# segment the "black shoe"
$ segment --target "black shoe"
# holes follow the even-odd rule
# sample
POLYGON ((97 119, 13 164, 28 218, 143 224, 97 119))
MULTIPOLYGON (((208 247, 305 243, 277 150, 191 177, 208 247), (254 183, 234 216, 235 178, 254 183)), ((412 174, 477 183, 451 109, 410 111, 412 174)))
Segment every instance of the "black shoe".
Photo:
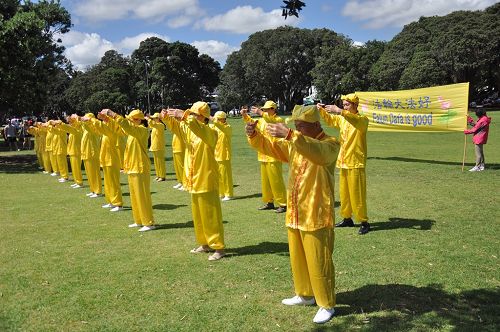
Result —
POLYGON ((273 203, 268 203, 258 208, 258 210, 274 210, 275 208, 273 203))
POLYGON ((287 209, 286 206, 281 206, 274 211, 277 213, 282 213, 286 212, 287 209))
POLYGON ((364 222, 360 225, 362 226, 359 228, 358 234, 362 235, 367 234, 370 230, 370 226, 368 222, 364 222))
POLYGON ((353 220, 350 218, 344 218, 343 220, 335 225, 335 227, 353 227, 355 226, 353 220))

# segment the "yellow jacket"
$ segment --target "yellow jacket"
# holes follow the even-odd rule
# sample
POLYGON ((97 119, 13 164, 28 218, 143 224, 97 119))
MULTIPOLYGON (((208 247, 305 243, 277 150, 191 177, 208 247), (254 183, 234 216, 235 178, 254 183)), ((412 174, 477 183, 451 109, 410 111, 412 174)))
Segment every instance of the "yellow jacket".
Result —
POLYGON ((53 135, 52 140, 52 153, 55 155, 62 155, 66 156, 67 154, 67 132, 58 127, 60 125, 56 125, 52 127, 51 131, 53 135))
POLYGON ((367 117, 358 113, 355 114, 345 110, 342 111, 341 115, 337 115, 328 113, 323 108, 319 108, 320 114, 327 124, 332 127, 339 128, 340 150, 337 161, 337 167, 340 168, 350 169, 357 168, 366 168, 367 150, 367 142, 366 137, 369 121, 367 117))
POLYGON ((172 132, 185 142, 186 152, 184 161, 185 181, 185 186, 188 191, 195 194, 214 191, 218 191, 218 166, 214 156, 217 139, 217 134, 215 130, 197 120, 193 117, 189 116, 190 112, 186 111, 181 123, 170 116, 162 119, 172 132))
POLYGON ((91 121, 97 133, 103 136, 102 137, 99 158, 101 167, 107 166, 108 167, 114 166, 120 169, 120 160, 119 151, 117 147, 118 133, 120 128, 114 119, 109 118, 108 122, 100 121, 98 119, 92 118, 91 121))
POLYGON ((45 151, 50 152, 52 151, 52 142, 54 134, 53 133, 52 128, 53 127, 50 126, 46 127, 46 136, 45 147, 45 151))
POLYGON ((44 152, 45 150, 46 131, 42 130, 42 128, 38 127, 31 127, 28 129, 28 133, 30 133, 33 137, 34 135, 34 150, 38 152, 44 152))
POLYGON ((181 153, 185 151, 185 145, 184 141, 177 136, 178 135, 173 134, 172 137, 172 149, 173 153, 181 153))
POLYGON ((83 131, 81 143, 81 156, 82 160, 87 160, 98 157, 99 149, 99 137, 94 128, 92 124, 88 122, 81 122, 83 131))
POLYGON ((68 139, 67 150, 67 154, 70 156, 81 156, 81 142, 83 133, 82 132, 81 124, 79 122, 75 122, 71 125, 63 123, 59 125, 60 129, 68 133, 69 133, 68 139))
POLYGON ((231 160, 232 149, 231 145, 232 135, 232 129, 230 125, 226 123, 225 124, 220 122, 215 121, 213 124, 210 124, 210 127, 217 131, 217 141, 215 149, 215 157, 216 161, 224 161, 231 160))
POLYGON ((124 161, 124 171, 128 174, 132 174, 145 173, 149 175, 150 169, 151 168, 150 161, 147 150, 147 146, 149 134, 149 130, 141 124, 137 126, 131 123, 126 119, 120 116, 115 119, 118 124, 128 136, 125 150, 124 161))
POLYGON ((288 139, 271 140, 257 131, 252 137, 248 137, 249 144, 259 151, 270 155, 284 162, 288 162, 290 171, 288 180, 287 199, 286 226, 295 229, 306 231, 312 231, 327 227, 330 228, 334 226, 334 191, 335 183, 334 176, 335 164, 340 145, 336 138, 328 136, 323 131, 315 138, 307 137, 294 130, 288 139))
MULTIPOLYGON (((261 133, 266 136, 271 140, 275 140, 274 138, 268 135, 266 131, 266 127, 268 123, 284 123, 283 119, 275 114, 271 116, 267 112, 263 112, 262 118, 256 120, 257 122, 256 130, 257 130, 261 133)), ((278 161, 272 157, 258 151, 258 161, 263 162, 273 162, 278 161)), ((248 123, 254 121, 251 117, 246 114, 243 116, 243 120, 248 123)))
POLYGON ((165 150, 165 127, 163 123, 159 122, 149 119, 148 121, 148 125, 151 130, 151 143, 149 151, 160 151, 165 150))

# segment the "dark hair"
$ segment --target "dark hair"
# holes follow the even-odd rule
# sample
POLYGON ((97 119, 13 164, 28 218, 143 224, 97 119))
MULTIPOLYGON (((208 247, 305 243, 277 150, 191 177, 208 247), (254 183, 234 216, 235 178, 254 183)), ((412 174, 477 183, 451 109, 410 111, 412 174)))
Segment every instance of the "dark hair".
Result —
POLYGON ((483 109, 477 108, 476 110, 475 108, 475 113, 478 118, 485 116, 486 116, 486 111, 483 109))

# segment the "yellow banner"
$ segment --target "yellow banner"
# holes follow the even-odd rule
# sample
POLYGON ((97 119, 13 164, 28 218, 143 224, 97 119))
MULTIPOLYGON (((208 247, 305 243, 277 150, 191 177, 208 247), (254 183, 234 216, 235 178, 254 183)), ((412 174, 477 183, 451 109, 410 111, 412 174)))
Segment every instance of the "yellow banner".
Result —
POLYGON ((369 117, 369 131, 404 131, 421 132, 430 131, 434 132, 459 131, 466 129, 466 120, 468 105, 469 82, 449 85, 398 91, 370 92, 356 92, 359 98, 359 112, 369 117))

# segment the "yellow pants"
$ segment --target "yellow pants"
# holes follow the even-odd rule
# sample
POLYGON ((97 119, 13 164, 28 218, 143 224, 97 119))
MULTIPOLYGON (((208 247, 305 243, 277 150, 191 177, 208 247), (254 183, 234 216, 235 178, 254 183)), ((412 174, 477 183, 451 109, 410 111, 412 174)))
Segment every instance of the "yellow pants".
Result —
POLYGON ((96 158, 92 158, 90 159, 84 160, 84 165, 90 189, 90 191, 97 194, 101 194, 102 186, 102 181, 100 171, 99 160, 96 158))
POLYGON ((261 175, 262 197, 262 201, 265 203, 269 203, 274 202, 274 206, 286 206, 286 190, 282 174, 282 162, 261 162, 261 175))
POLYGON ((37 160, 38 163, 40 168, 41 167, 44 168, 43 153, 42 152, 37 150, 36 152, 37 160))
POLYGON ((43 166, 45 171, 51 174, 52 170, 49 153, 50 152, 44 151, 42 153, 43 166))
POLYGON ((104 186, 105 198, 108 203, 114 206, 123 206, 123 202, 120 181, 120 170, 119 165, 115 166, 103 166, 104 180, 104 186))
POLYGON ((173 161, 176 177, 178 183, 182 183, 184 186, 184 152, 177 152, 173 153, 173 161))
POLYGON ((135 223, 144 226, 149 226, 154 224, 150 186, 150 175, 148 171, 147 173, 140 173, 128 174, 128 180, 129 186, 133 218, 135 223))
POLYGON ((335 272, 332 257, 334 242, 334 232, 332 228, 325 228, 309 232, 288 228, 288 236, 290 259, 295 291, 296 295, 307 297, 315 297, 317 305, 328 309, 335 307, 336 303, 335 290, 335 272))
POLYGON ((233 190, 233 186, 232 169, 230 159, 225 161, 218 161, 219 185, 219 195, 222 196, 233 197, 234 193, 233 190))
POLYGON ((76 156, 70 156, 70 160, 71 170, 73 177, 75 183, 81 185, 83 184, 83 179, 82 175, 81 166, 82 161, 80 155, 76 156))
POLYGON ((68 164, 66 155, 61 155, 55 155, 55 158, 57 163, 57 167, 59 171, 61 178, 63 178, 67 179, 69 175, 68 174, 68 164))
POLYGON ((57 165, 56 155, 54 155, 52 151, 48 151, 48 155, 49 157, 52 170, 54 173, 58 173, 59 171, 57 165))
POLYGON ((199 245, 207 245, 214 250, 224 249, 224 232, 222 220, 222 215, 220 201, 217 190, 211 192, 196 194, 191 194, 191 205, 196 240, 199 245))
POLYGON ((339 179, 340 200, 341 204, 340 213, 343 218, 351 218, 353 214, 359 222, 364 222, 368 220, 367 214, 366 195, 366 177, 365 168, 346 169, 340 168, 339 179))
POLYGON ((160 150, 158 151, 152 151, 153 156, 156 175, 159 178, 165 178, 166 176, 165 152, 165 150, 160 150))

